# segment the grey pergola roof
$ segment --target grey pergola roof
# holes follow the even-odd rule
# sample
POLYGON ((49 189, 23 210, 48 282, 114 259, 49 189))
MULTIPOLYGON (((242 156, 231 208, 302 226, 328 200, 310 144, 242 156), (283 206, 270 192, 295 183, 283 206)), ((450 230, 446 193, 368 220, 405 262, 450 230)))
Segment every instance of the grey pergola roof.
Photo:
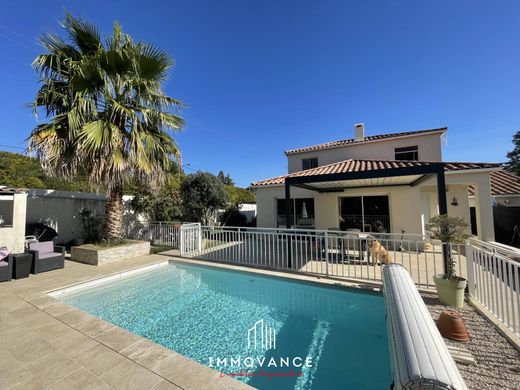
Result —
POLYGON ((489 163, 441 162, 387 160, 358 160, 351 159, 318 167, 252 183, 252 186, 258 188, 267 186, 287 184, 321 192, 335 191, 349 187, 415 185, 438 173, 485 169, 498 169, 501 164, 489 163))

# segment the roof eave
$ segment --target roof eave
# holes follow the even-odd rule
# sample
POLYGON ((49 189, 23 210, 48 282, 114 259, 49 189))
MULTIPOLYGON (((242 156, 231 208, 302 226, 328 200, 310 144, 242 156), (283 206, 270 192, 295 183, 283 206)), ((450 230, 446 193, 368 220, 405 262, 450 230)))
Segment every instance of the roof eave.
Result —
MULTIPOLYGON (((323 150, 335 149, 353 146, 356 145, 373 143, 380 142, 384 142, 392 140, 422 136, 438 134, 443 134, 447 131, 447 127, 434 130, 427 132, 416 134, 411 134, 380 139, 365 141, 359 141, 346 144, 342 145, 322 147, 310 150, 283 151, 286 156, 306 153, 310 153, 323 150)), ((330 142, 335 142, 334 140, 330 142)))

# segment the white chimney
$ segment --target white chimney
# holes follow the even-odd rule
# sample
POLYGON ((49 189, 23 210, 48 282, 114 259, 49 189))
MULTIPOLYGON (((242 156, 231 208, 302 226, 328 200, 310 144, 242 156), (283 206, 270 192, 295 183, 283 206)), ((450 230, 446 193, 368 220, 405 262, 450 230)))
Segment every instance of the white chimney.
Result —
POLYGON ((365 137, 365 133, 364 124, 362 123, 357 123, 359 124, 355 124, 355 141, 364 141, 365 137))

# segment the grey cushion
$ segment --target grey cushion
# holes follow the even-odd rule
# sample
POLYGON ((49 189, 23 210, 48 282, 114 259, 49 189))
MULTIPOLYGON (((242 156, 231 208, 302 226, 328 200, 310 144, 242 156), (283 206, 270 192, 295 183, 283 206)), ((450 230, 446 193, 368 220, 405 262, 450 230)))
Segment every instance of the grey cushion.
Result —
POLYGON ((29 246, 30 249, 39 251, 39 257, 42 258, 42 254, 45 253, 52 253, 54 250, 54 244, 52 241, 49 241, 45 242, 31 243, 29 246))
POLYGON ((56 257, 62 256, 62 253, 57 252, 43 253, 39 252, 39 259, 43 259, 47 258, 56 257))

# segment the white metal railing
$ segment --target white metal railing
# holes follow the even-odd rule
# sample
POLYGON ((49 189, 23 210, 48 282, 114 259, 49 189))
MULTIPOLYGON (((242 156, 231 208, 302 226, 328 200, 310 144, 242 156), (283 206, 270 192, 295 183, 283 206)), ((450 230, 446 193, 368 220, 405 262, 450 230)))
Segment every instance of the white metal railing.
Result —
POLYGON ((510 329, 516 336, 520 337, 520 263, 498 252, 496 248, 488 243, 476 239, 472 239, 467 243, 468 261, 468 285, 469 295, 473 297, 497 319, 510 329))
MULTIPOLYGON (((444 273, 442 251, 440 243, 432 243, 424 240, 422 235, 376 234, 359 233, 325 230, 283 229, 193 226, 183 225, 181 236, 181 255, 201 258, 212 261, 228 262, 236 264, 322 275, 328 277, 382 281, 381 265, 386 262, 402 264, 406 268, 417 285, 426 288, 434 288, 432 274, 444 273)), ((452 256, 459 260, 458 271, 461 276, 466 277, 465 267, 464 246, 453 245, 452 256)))
POLYGON ((180 230, 180 252, 181 256, 187 256, 187 257, 200 255, 201 251, 202 245, 201 223, 186 223, 181 225, 180 230))
POLYGON ((139 240, 150 241, 154 245, 168 246, 174 248, 179 248, 180 244, 180 231, 181 223, 176 223, 157 221, 152 221, 150 222, 143 222, 137 227, 133 227, 133 229, 126 233, 127 238, 139 240))

